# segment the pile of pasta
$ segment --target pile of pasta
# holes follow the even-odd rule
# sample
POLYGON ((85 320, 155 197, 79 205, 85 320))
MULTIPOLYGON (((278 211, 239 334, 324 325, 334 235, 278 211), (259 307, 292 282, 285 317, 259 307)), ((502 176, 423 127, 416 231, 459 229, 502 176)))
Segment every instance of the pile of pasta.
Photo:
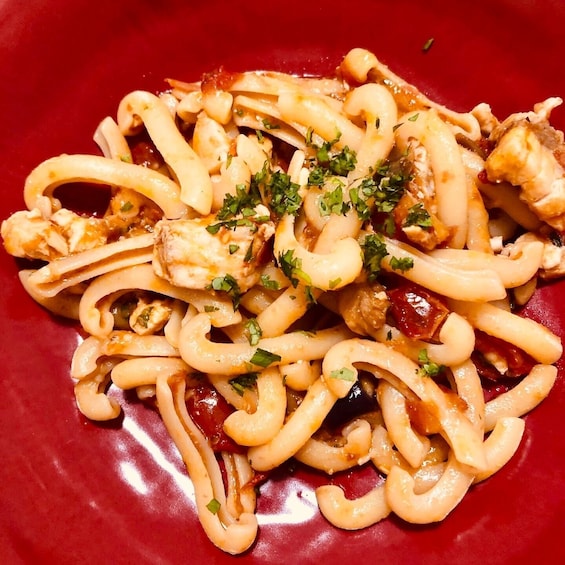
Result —
POLYGON ((70 365, 79 410, 98 422, 118 417, 122 409, 109 387, 133 391, 157 409, 193 481, 198 518, 211 541, 224 551, 237 555, 251 547, 257 535, 256 486, 287 461, 294 460, 328 474, 328 484, 315 490, 320 511, 332 525, 351 530, 369 527, 392 513, 413 524, 442 521, 473 486, 502 468, 520 447, 525 415, 547 396, 555 381, 562 348, 559 337, 519 312, 541 281, 559 277, 565 268, 560 237, 565 221, 563 134, 549 124, 550 113, 562 100, 553 97, 500 122, 484 102, 466 113, 455 112, 427 98, 364 49, 353 49, 343 58, 333 78, 298 77, 276 72, 212 72, 193 84, 171 79, 166 93, 131 92, 122 99, 115 118, 104 118, 94 135, 101 155, 59 155, 38 165, 27 177, 24 190, 25 208, 2 222, 2 238, 9 254, 42 262, 20 272, 22 285, 37 302, 54 313, 78 320, 84 333, 70 365), (369 464, 378 470, 374 488, 359 498, 347 498, 330 475, 369 464), (66 207, 60 187, 78 191, 94 184, 109 195, 104 213, 83 214, 66 207), (506 383, 502 393, 489 397, 484 394, 489 383, 506 383))

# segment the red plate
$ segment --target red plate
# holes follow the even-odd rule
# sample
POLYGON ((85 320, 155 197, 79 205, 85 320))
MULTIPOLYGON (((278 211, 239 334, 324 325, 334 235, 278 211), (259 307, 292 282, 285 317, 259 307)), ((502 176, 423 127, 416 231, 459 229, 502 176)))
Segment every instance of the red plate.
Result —
MULTIPOLYGON (((91 137, 102 116, 115 114, 120 97, 134 88, 162 90, 164 77, 192 80, 221 65, 230 70, 273 69, 302 73, 330 73, 348 49, 357 45, 371 49, 395 71, 436 99, 461 111, 487 100, 499 115, 526 109, 550 95, 565 95, 565 75, 562 58, 565 5, 561 0, 387 1, 247 1, 244 6, 229 0, 183 1, 29 0, 0 2, 1 219, 23 206, 22 189, 26 174, 43 159, 65 152, 98 152, 91 137), (430 37, 435 39, 427 53, 422 48, 430 37)), ((15 260, 0 252, 2 285, 0 319, 3 400, 0 412, 0 553, 3 563, 152 563, 226 563, 233 560, 211 545, 197 523, 183 466, 156 415, 134 402, 125 403, 125 418, 114 424, 100 425, 87 422, 75 409, 68 364, 77 341, 77 328, 42 311, 20 288, 15 260)), ((562 364, 560 377, 550 397, 528 417, 525 438, 518 454, 500 473, 474 489, 442 524, 414 527, 392 518, 361 532, 344 532, 331 527, 316 511, 312 488, 324 479, 302 470, 264 485, 258 507, 261 529, 257 543, 240 563, 341 563, 350 558, 389 563, 560 563, 565 561, 565 481, 565 435, 561 432, 565 403, 562 364)), ((563 283, 541 290, 530 307, 530 314, 565 337, 565 316, 562 311, 563 283)), ((565 126, 565 110, 556 110, 552 122, 562 130, 565 126)))

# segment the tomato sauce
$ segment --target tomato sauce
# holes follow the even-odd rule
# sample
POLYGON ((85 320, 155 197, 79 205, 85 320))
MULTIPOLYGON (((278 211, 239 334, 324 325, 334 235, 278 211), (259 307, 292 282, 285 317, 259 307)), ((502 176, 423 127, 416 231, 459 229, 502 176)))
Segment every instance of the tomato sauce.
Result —
POLYGON ((186 401, 187 410, 191 418, 208 440, 209 444, 215 452, 226 451, 234 453, 242 453, 245 451, 237 443, 226 434, 223 428, 223 424, 225 420, 234 410, 222 396, 209 384, 204 383, 187 390, 186 401))
POLYGON ((450 312, 440 297, 428 290, 414 283, 407 283, 386 291, 391 302, 388 312, 397 328, 408 337, 412 339, 432 340, 436 338, 438 331, 450 312))

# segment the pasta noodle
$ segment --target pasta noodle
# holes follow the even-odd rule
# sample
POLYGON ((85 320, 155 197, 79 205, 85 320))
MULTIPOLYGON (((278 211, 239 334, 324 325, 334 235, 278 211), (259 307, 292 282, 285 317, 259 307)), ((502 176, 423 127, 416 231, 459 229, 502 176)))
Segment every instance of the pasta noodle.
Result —
POLYGON ((555 97, 500 122, 485 103, 462 113, 433 102, 364 49, 354 49, 345 55, 334 77, 298 77, 276 72, 212 73, 193 83, 169 80, 169 91, 159 94, 136 90, 121 99, 116 118, 104 117, 93 136, 103 155, 58 155, 36 166, 23 187, 25 208, 1 222, 5 249, 14 256, 38 262, 19 272, 23 287, 40 305, 56 314, 77 320, 86 335, 74 352, 70 367, 77 407, 91 421, 112 420, 124 409, 108 392, 109 386, 132 391, 158 411, 193 480, 198 517, 211 542, 229 554, 249 551, 259 533, 255 488, 290 459, 329 475, 371 465, 379 476, 372 488, 359 498, 347 498, 343 489, 330 483, 315 490, 320 511, 331 525, 348 530, 367 528, 393 513, 409 523, 429 523, 445 519, 472 487, 502 469, 519 449, 526 423, 523 417, 551 393, 562 352, 561 338, 520 311, 541 278, 555 278, 565 272, 563 232, 565 200, 559 190, 565 174, 563 134, 549 125, 550 112, 561 100, 555 97), (87 183, 107 188, 108 200, 105 213, 80 214, 69 208, 57 187, 87 183), (140 137, 152 148, 152 161, 140 163, 135 150, 140 137), (504 392, 488 400, 485 391, 492 382, 504 383, 504 392))

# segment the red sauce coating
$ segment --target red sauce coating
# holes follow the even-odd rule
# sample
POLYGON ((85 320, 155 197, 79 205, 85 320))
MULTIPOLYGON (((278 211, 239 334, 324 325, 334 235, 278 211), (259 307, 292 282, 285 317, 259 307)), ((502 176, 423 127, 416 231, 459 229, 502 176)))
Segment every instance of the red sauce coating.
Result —
POLYGON ((495 381, 504 377, 515 378, 525 376, 532 370, 533 366, 537 363, 535 359, 521 349, 501 339, 489 335, 479 330, 475 330, 475 352, 472 357, 479 373, 484 378, 495 381), (503 359, 508 366, 508 371, 503 375, 491 364, 484 355, 493 354, 503 359))
POLYGON ((448 315, 450 311, 440 298, 430 291, 414 283, 408 283, 387 291, 390 301, 389 314, 392 318, 396 327, 409 338, 414 339, 430 340, 434 338, 448 315))
POLYGON ((226 451, 236 453, 242 453, 243 451, 241 447, 224 432, 223 425, 224 421, 234 410, 227 402, 211 385, 205 384, 201 384, 196 387, 187 390, 186 404, 189 415, 208 440, 213 450, 217 452, 222 451, 226 451))
POLYGON ((203 75, 201 85, 201 90, 203 94, 212 93, 215 91, 228 91, 234 83, 241 77, 241 73, 235 73, 227 71, 221 66, 219 69, 203 75))

